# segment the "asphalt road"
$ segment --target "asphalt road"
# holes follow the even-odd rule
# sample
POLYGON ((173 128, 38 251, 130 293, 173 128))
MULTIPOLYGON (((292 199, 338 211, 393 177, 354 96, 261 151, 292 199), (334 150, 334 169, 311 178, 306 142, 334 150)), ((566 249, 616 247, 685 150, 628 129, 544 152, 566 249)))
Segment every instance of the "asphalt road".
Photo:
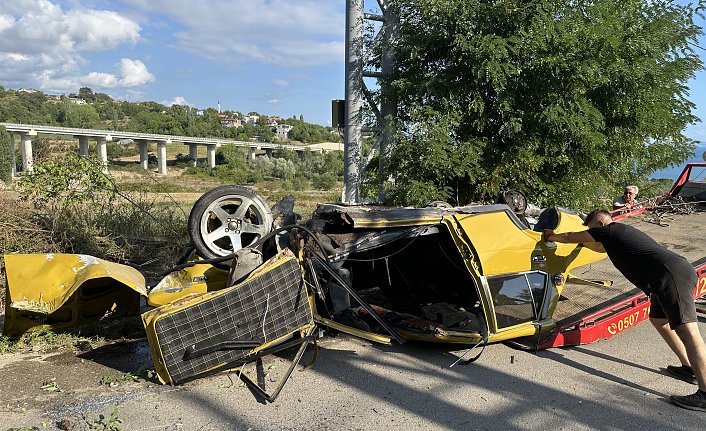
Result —
MULTIPOLYGON (((98 376, 111 371, 116 374, 134 370, 142 362, 149 360, 144 340, 117 349, 76 354, 70 352, 44 357, 17 355, 0 359, 0 396, 4 407, 0 412, 0 428, 25 427, 54 430, 62 419, 72 430, 93 429, 151 430, 437 430, 705 430, 706 413, 685 410, 669 404, 668 395, 692 393, 697 387, 662 374, 659 369, 677 361, 648 322, 607 340, 579 347, 531 352, 517 350, 502 344, 490 345, 475 364, 448 367, 463 351, 448 351, 458 347, 427 344, 381 346, 348 337, 327 338, 321 341, 316 361, 307 370, 297 369, 275 403, 264 403, 238 381, 236 374, 222 374, 170 388, 149 381, 121 382, 115 387, 98 385, 98 376), (66 391, 52 393, 39 389, 38 374, 43 378, 53 376, 66 391), (120 424, 108 416, 115 411, 120 424), (8 382, 9 377, 16 385, 15 389, 8 382)), ((270 387, 286 366, 285 358, 269 357, 262 366, 265 383, 270 387)), ((706 335, 706 320, 701 319, 701 332, 706 335)), ((302 363, 308 363, 313 358, 310 350, 302 363)), ((254 372, 255 365, 248 365, 246 372, 254 372)))

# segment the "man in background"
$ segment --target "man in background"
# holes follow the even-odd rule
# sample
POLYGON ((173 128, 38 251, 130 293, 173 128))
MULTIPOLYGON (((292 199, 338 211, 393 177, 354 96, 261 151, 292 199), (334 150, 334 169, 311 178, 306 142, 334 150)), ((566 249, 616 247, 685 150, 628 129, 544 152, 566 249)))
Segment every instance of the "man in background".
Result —
POLYGON ((629 210, 637 207, 636 204, 636 198, 639 191, 638 186, 630 185, 625 187, 623 195, 615 197, 613 201, 613 209, 616 210, 620 209, 629 210))

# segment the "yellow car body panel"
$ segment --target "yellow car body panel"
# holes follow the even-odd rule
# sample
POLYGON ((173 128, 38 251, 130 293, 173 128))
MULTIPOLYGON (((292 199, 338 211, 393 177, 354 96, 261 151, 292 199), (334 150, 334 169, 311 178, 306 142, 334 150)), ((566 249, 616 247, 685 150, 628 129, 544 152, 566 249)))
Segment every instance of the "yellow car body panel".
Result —
POLYGON ((508 216, 505 212, 492 212, 470 215, 456 215, 457 220, 478 255, 484 276, 503 274, 530 270, 533 252, 541 239, 541 234, 528 230, 521 230, 508 216))
POLYGON ((139 313, 139 298, 146 295, 145 279, 141 273, 132 267, 107 261, 86 255, 74 254, 10 254, 4 256, 7 277, 6 313, 3 332, 8 335, 19 335, 26 332, 44 329, 61 329, 99 320, 106 317, 139 313))
MULTIPOLYGON (((541 269, 552 274, 566 274, 573 268, 589 264, 604 259, 607 255, 576 244, 546 243, 541 239, 541 232, 519 228, 505 212, 492 212, 470 215, 457 215, 456 218, 479 258, 484 276, 499 275, 541 269), (534 257, 540 254, 546 256, 546 261, 542 262, 533 261, 534 257)), ((577 215, 560 212, 558 225, 554 232, 558 233, 587 230, 577 215)))
POLYGON ((175 301, 191 294, 200 294, 220 290, 227 287, 228 272, 217 268, 209 264, 195 264, 194 266, 188 267, 171 273, 165 276, 155 287, 150 290, 148 297, 148 304, 154 307, 158 307, 175 301))

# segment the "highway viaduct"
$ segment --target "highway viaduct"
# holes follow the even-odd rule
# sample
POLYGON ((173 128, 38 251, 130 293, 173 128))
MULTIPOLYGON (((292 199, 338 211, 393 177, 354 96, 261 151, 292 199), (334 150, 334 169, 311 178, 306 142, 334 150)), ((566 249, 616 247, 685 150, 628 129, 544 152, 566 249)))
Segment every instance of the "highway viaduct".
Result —
MULTIPOLYGON (((33 171, 32 139, 40 134, 71 136, 79 142, 79 155, 88 156, 89 140, 95 140, 97 156, 107 172, 107 141, 130 139, 139 144, 140 152, 140 164, 144 169, 148 169, 148 145, 152 142, 157 142, 157 170, 159 174, 167 174, 166 153, 166 145, 175 142, 180 142, 188 146, 190 159, 196 162, 198 146, 207 146, 207 164, 213 169, 216 165, 216 148, 225 144, 232 144, 250 149, 248 158, 253 160, 258 150, 264 150, 267 155, 271 157, 274 149, 281 148, 289 149, 302 155, 307 150, 318 152, 325 151, 316 145, 308 146, 289 145, 267 142, 258 142, 238 141, 226 139, 196 137, 107 130, 72 128, 53 126, 7 123, 0 122, 0 125, 5 127, 10 136, 11 146, 15 155, 15 135, 19 135, 22 160, 22 171, 29 172, 33 171)), ((15 169, 16 163, 13 163, 13 176, 17 175, 15 169)))

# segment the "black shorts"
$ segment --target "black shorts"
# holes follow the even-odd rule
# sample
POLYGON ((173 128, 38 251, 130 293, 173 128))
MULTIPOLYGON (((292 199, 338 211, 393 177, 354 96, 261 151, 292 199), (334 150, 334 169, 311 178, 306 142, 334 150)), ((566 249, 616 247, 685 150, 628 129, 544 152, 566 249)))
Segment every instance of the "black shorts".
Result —
POLYGON ((697 282, 697 275, 694 269, 687 262, 688 268, 684 265, 679 265, 665 269, 661 276, 657 277, 650 284, 651 298, 651 307, 649 316, 653 318, 668 319, 671 329, 686 323, 697 322, 698 318, 694 301, 693 292, 697 282))

